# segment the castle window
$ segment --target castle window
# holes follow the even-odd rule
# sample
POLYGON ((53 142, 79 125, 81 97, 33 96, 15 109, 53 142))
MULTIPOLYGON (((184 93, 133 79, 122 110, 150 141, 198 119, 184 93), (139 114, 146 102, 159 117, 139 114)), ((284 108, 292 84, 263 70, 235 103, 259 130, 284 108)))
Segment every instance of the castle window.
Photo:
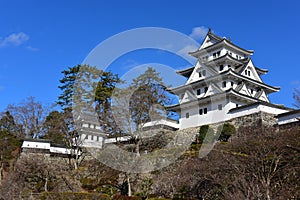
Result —
POLYGON ((202 115, 203 113, 203 109, 199 109, 199 114, 202 115))
POLYGON ((204 90, 205 94, 208 90, 208 87, 205 87, 204 90))
POLYGON ((250 71, 248 71, 248 76, 250 76, 250 71))
POLYGON ((218 110, 222 110, 222 104, 219 104, 218 106, 218 110))
POLYGON ((91 124, 89 122, 88 127, 89 128, 91 128, 91 124))
POLYGON ((201 89, 197 89, 197 95, 200 95, 201 93, 201 89))
POLYGON ((201 72, 197 73, 199 74, 199 78, 202 77, 202 73, 201 72))
POLYGON ((228 65, 228 68, 231 68, 231 65, 228 65))
POLYGON ((224 67, 225 66, 221 65, 219 67, 219 71, 223 71, 224 67))
POLYGON ((231 87, 235 86, 234 85, 234 82, 231 81, 231 87))
POLYGON ((225 88, 226 88, 226 81, 222 82, 222 87, 225 88))
POLYGON ((91 140, 95 139, 94 138, 93 134, 92 136, 91 134, 91 140))
POLYGON ((217 53, 217 57, 219 57, 221 52, 219 50, 217 53))
POLYGON ((189 113, 186 113, 186 118, 189 118, 189 113))
POLYGON ((203 113, 206 114, 207 114, 207 108, 202 109, 204 110, 203 113))
POLYGON ((202 73, 203 76, 206 76, 206 70, 203 70, 202 73))
POLYGON ((251 94, 253 94, 254 90, 252 88, 251 90, 251 94))
POLYGON ((245 70, 245 74, 247 75, 248 74, 248 70, 245 70))
POLYGON ((236 108, 239 107, 239 104, 236 104, 236 108))

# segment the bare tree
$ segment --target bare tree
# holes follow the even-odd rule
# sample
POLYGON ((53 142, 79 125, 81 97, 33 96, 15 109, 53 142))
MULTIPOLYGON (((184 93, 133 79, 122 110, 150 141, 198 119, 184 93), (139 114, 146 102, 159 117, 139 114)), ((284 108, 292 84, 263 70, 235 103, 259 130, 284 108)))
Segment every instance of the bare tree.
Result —
POLYGON ((300 90, 299 89, 295 89, 293 95, 293 97, 295 101, 294 105, 298 108, 300 108, 300 90))
POLYGON ((25 136, 33 138, 39 137, 42 133, 42 126, 46 116, 47 116, 48 110, 41 102, 37 101, 36 101, 34 97, 29 97, 27 98, 16 105, 10 104, 12 105, 8 105, 7 110, 13 117, 15 121, 15 123, 17 127, 17 133, 19 137, 23 137, 25 136))

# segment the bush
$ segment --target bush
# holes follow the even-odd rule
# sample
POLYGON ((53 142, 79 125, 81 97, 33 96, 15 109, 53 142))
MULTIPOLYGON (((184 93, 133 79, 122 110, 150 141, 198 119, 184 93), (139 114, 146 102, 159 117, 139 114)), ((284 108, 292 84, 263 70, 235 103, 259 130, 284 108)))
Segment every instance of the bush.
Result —
POLYGON ((234 126, 232 124, 226 123, 222 126, 222 125, 218 127, 218 133, 219 131, 221 132, 218 140, 221 141, 228 142, 229 138, 233 135, 236 134, 236 130, 234 126))
POLYGON ((204 125, 200 127, 198 137, 197 135, 198 142, 202 144, 203 143, 209 143, 213 142, 215 138, 215 134, 213 129, 208 126, 210 125, 204 125))

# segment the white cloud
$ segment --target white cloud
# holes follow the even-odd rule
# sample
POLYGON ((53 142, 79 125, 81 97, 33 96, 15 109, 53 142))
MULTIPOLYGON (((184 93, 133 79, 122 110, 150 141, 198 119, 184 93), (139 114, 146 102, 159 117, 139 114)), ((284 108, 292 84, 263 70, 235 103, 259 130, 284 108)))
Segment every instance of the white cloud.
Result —
POLYGON ((26 48, 31 51, 39 51, 39 49, 31 46, 27 46, 26 48))
POLYGON ((194 27, 191 34, 189 36, 196 40, 204 39, 204 38, 206 35, 208 31, 208 28, 203 26, 199 26, 201 27, 194 27))
POLYGON ((129 69, 130 69, 139 65, 140 64, 136 61, 132 59, 129 59, 125 61, 125 63, 124 61, 122 65, 123 67, 122 68, 126 70, 129 69))
POLYGON ((22 32, 18 32, 20 33, 13 33, 6 37, 2 40, 0 42, 0 47, 7 46, 18 46, 24 43, 29 40, 29 36, 26 34, 22 32))
POLYGON ((199 48, 196 46, 192 45, 188 45, 186 46, 177 52, 178 54, 182 56, 187 57, 187 56, 189 57, 191 56, 187 53, 192 52, 193 52, 197 50, 199 48))

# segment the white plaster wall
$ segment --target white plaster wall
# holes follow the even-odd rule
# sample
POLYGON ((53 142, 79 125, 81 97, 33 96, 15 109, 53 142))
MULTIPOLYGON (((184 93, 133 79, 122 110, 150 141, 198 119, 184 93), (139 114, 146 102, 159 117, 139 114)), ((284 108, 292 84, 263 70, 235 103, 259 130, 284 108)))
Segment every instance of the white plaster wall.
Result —
POLYGON ((143 127, 149 127, 157 125, 164 125, 175 128, 179 128, 180 127, 178 123, 173 122, 165 120, 166 119, 160 119, 162 120, 153 121, 145 123, 143 127))
POLYGON ((24 141, 22 145, 22 148, 31 148, 46 149, 50 149, 50 143, 48 142, 42 142, 28 141, 24 141))
POLYGON ((214 102, 208 105, 199 106, 192 108, 181 108, 180 129, 185 129, 185 128, 201 126, 202 125, 215 123, 227 120, 229 119, 229 115, 227 114, 230 108, 230 104, 225 102, 227 101, 225 100, 221 100, 217 101, 212 101, 214 102), (199 113, 199 109, 203 108, 207 108, 208 110, 207 114, 200 115, 199 113), (218 110, 218 105, 222 103, 222 110, 218 110), (189 114, 189 118, 186 118, 186 113, 188 112, 189 114))
POLYGON ((71 154, 71 153, 70 149, 59 147, 51 147, 50 150, 50 152, 54 153, 67 154, 71 154))

